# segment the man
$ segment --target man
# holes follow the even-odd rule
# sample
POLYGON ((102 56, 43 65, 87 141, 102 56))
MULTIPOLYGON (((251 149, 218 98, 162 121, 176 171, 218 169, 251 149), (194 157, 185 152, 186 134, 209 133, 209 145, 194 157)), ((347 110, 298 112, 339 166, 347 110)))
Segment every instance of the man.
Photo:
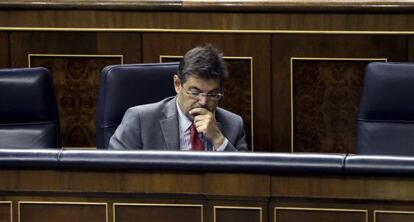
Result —
POLYGON ((173 77, 174 87, 177 94, 175 97, 170 97, 156 103, 137 106, 128 109, 121 123, 110 140, 109 148, 114 149, 173 150, 195 150, 218 151, 248 151, 242 118, 235 114, 218 107, 218 102, 223 97, 222 88, 224 79, 227 75, 225 64, 221 53, 211 46, 193 48, 186 53, 180 63, 178 73, 173 77))

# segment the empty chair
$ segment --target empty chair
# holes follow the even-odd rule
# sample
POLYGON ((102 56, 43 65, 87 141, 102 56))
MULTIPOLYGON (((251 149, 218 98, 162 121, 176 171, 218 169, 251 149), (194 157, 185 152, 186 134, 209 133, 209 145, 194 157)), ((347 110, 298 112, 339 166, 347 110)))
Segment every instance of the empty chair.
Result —
POLYGON ((59 127, 57 106, 54 91, 52 77, 48 70, 44 68, 18 68, 14 69, 0 69, 0 148, 59 148, 59 127))
POLYGON ((107 148, 111 137, 120 123, 127 109, 133 106, 156 102, 160 101, 166 97, 175 95, 175 91, 173 85, 173 75, 177 73, 178 67, 178 63, 151 63, 147 64, 135 64, 115 65, 107 66, 102 70, 99 91, 97 109, 96 132, 97 148, 107 148))
POLYGON ((414 64, 406 63, 387 63, 376 62, 368 64, 366 68, 360 107, 357 122, 357 141, 356 154, 395 155, 414 155, 414 64))

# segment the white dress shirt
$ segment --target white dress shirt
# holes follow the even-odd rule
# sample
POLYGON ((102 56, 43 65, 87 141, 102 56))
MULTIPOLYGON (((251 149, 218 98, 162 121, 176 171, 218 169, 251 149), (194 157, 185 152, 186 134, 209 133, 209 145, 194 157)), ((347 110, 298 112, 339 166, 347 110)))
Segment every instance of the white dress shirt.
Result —
MULTIPOLYGON (((177 106, 178 116, 179 128, 180 146, 180 150, 187 151, 192 149, 190 138, 190 128, 192 124, 192 122, 181 110, 178 104, 178 99, 176 105, 177 106)), ((211 148, 213 152, 214 151, 213 147, 206 139, 204 139, 202 134, 198 134, 199 137, 203 144, 205 151, 210 151, 211 148)), ((227 138, 226 137, 222 145, 218 147, 215 151, 224 151, 225 147, 227 146, 228 142, 227 138)))

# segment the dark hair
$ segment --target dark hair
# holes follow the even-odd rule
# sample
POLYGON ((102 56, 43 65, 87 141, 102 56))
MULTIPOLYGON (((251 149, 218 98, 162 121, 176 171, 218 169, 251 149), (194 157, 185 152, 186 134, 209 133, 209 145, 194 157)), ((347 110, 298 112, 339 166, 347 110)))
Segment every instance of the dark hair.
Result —
POLYGON ((185 54, 180 62, 178 70, 178 76, 182 84, 186 81, 189 75, 196 75, 204 79, 218 79, 220 82, 220 88, 223 84, 224 80, 228 75, 228 74, 222 53, 216 48, 209 44, 208 45, 196 47, 190 50, 185 54))

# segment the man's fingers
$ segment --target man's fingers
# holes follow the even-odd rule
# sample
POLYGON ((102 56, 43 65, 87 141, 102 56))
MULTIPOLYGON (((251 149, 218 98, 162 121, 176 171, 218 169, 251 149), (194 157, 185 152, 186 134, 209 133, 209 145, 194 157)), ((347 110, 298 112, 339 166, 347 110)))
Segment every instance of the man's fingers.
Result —
POLYGON ((190 110, 189 113, 191 116, 204 115, 208 113, 209 111, 207 109, 203 108, 194 108, 190 110))

